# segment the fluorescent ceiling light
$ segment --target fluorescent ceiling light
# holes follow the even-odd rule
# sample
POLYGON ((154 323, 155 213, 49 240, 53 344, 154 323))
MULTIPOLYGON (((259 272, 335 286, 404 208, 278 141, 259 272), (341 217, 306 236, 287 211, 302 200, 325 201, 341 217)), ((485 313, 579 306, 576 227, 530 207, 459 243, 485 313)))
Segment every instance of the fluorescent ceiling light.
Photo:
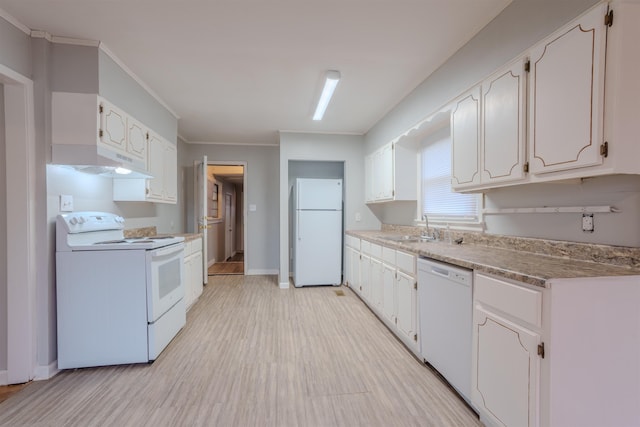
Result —
POLYGON ((322 120, 326 109, 330 101, 336 87, 340 79, 340 72, 331 70, 326 72, 326 80, 313 117, 313 120, 316 121, 322 120))

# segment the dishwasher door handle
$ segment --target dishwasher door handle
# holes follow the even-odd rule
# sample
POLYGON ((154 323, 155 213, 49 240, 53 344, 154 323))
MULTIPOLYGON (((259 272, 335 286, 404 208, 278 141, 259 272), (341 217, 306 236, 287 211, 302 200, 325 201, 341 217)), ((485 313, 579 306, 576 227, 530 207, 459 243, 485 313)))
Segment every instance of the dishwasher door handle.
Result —
POLYGON ((450 275, 450 271, 445 269, 433 266, 431 266, 431 272, 434 274, 444 277, 448 278, 450 275))

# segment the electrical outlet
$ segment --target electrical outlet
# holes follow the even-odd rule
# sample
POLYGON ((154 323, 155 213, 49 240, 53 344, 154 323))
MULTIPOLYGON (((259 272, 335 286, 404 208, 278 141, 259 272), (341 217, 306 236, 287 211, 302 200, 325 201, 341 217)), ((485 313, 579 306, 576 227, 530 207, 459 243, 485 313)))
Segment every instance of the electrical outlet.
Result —
POLYGON ((588 214, 584 213, 582 217, 582 228, 583 232, 594 232, 594 215, 592 214, 588 214))

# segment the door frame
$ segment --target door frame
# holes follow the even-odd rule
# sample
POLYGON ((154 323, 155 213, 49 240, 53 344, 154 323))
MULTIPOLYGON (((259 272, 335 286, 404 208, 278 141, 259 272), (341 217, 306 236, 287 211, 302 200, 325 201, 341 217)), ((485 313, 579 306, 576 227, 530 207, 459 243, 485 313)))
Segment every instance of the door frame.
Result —
POLYGON ((234 231, 237 213, 233 214, 235 210, 233 204, 234 199, 233 194, 229 192, 225 192, 224 195, 225 212, 224 225, 225 247, 225 260, 227 260, 235 254, 233 250, 234 244, 233 237, 235 237, 235 233, 229 233, 229 231, 234 231), (231 230, 228 228, 231 227, 231 230))
POLYGON ((7 177, 11 177, 11 186, 7 179, 6 188, 7 242, 11 242, 11 251, 7 250, 7 369, 4 379, 0 370, 0 384, 4 382, 10 384, 27 382, 34 379, 37 365, 36 304, 36 274, 35 207, 36 167, 35 144, 34 95, 33 81, 0 64, 0 81, 4 86, 6 165, 5 169, 7 177))
MULTIPOLYGON (((249 170, 247 161, 240 161, 218 160, 208 158, 207 159, 207 166, 223 165, 224 166, 243 166, 243 181, 242 204, 242 209, 243 239, 244 263, 244 274, 247 275, 249 271, 248 266, 249 251, 247 238, 249 225, 248 218, 248 205, 247 201, 248 197, 248 185, 247 187, 249 170)), ((197 203, 197 201, 194 196, 194 203, 197 203)), ((239 214, 236 211, 236 216, 239 214)), ((208 262, 208 259, 203 262, 208 262)))

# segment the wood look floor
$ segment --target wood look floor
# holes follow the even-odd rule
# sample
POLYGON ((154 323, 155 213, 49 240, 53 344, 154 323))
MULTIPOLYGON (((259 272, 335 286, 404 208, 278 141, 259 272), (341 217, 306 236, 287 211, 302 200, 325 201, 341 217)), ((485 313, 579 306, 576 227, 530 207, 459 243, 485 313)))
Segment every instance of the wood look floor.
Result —
POLYGON ((276 276, 214 276, 205 288, 204 293, 188 314, 187 325, 154 363, 68 370, 47 381, 32 382, 0 404, 0 426, 466 426, 481 426, 477 417, 434 373, 415 358, 350 290, 343 288, 344 296, 338 296, 334 287, 278 289, 276 276))
POLYGON ((240 252, 234 255, 225 261, 216 263, 212 265, 208 268, 208 276, 219 275, 225 275, 229 274, 238 275, 244 275, 244 254, 240 252))

